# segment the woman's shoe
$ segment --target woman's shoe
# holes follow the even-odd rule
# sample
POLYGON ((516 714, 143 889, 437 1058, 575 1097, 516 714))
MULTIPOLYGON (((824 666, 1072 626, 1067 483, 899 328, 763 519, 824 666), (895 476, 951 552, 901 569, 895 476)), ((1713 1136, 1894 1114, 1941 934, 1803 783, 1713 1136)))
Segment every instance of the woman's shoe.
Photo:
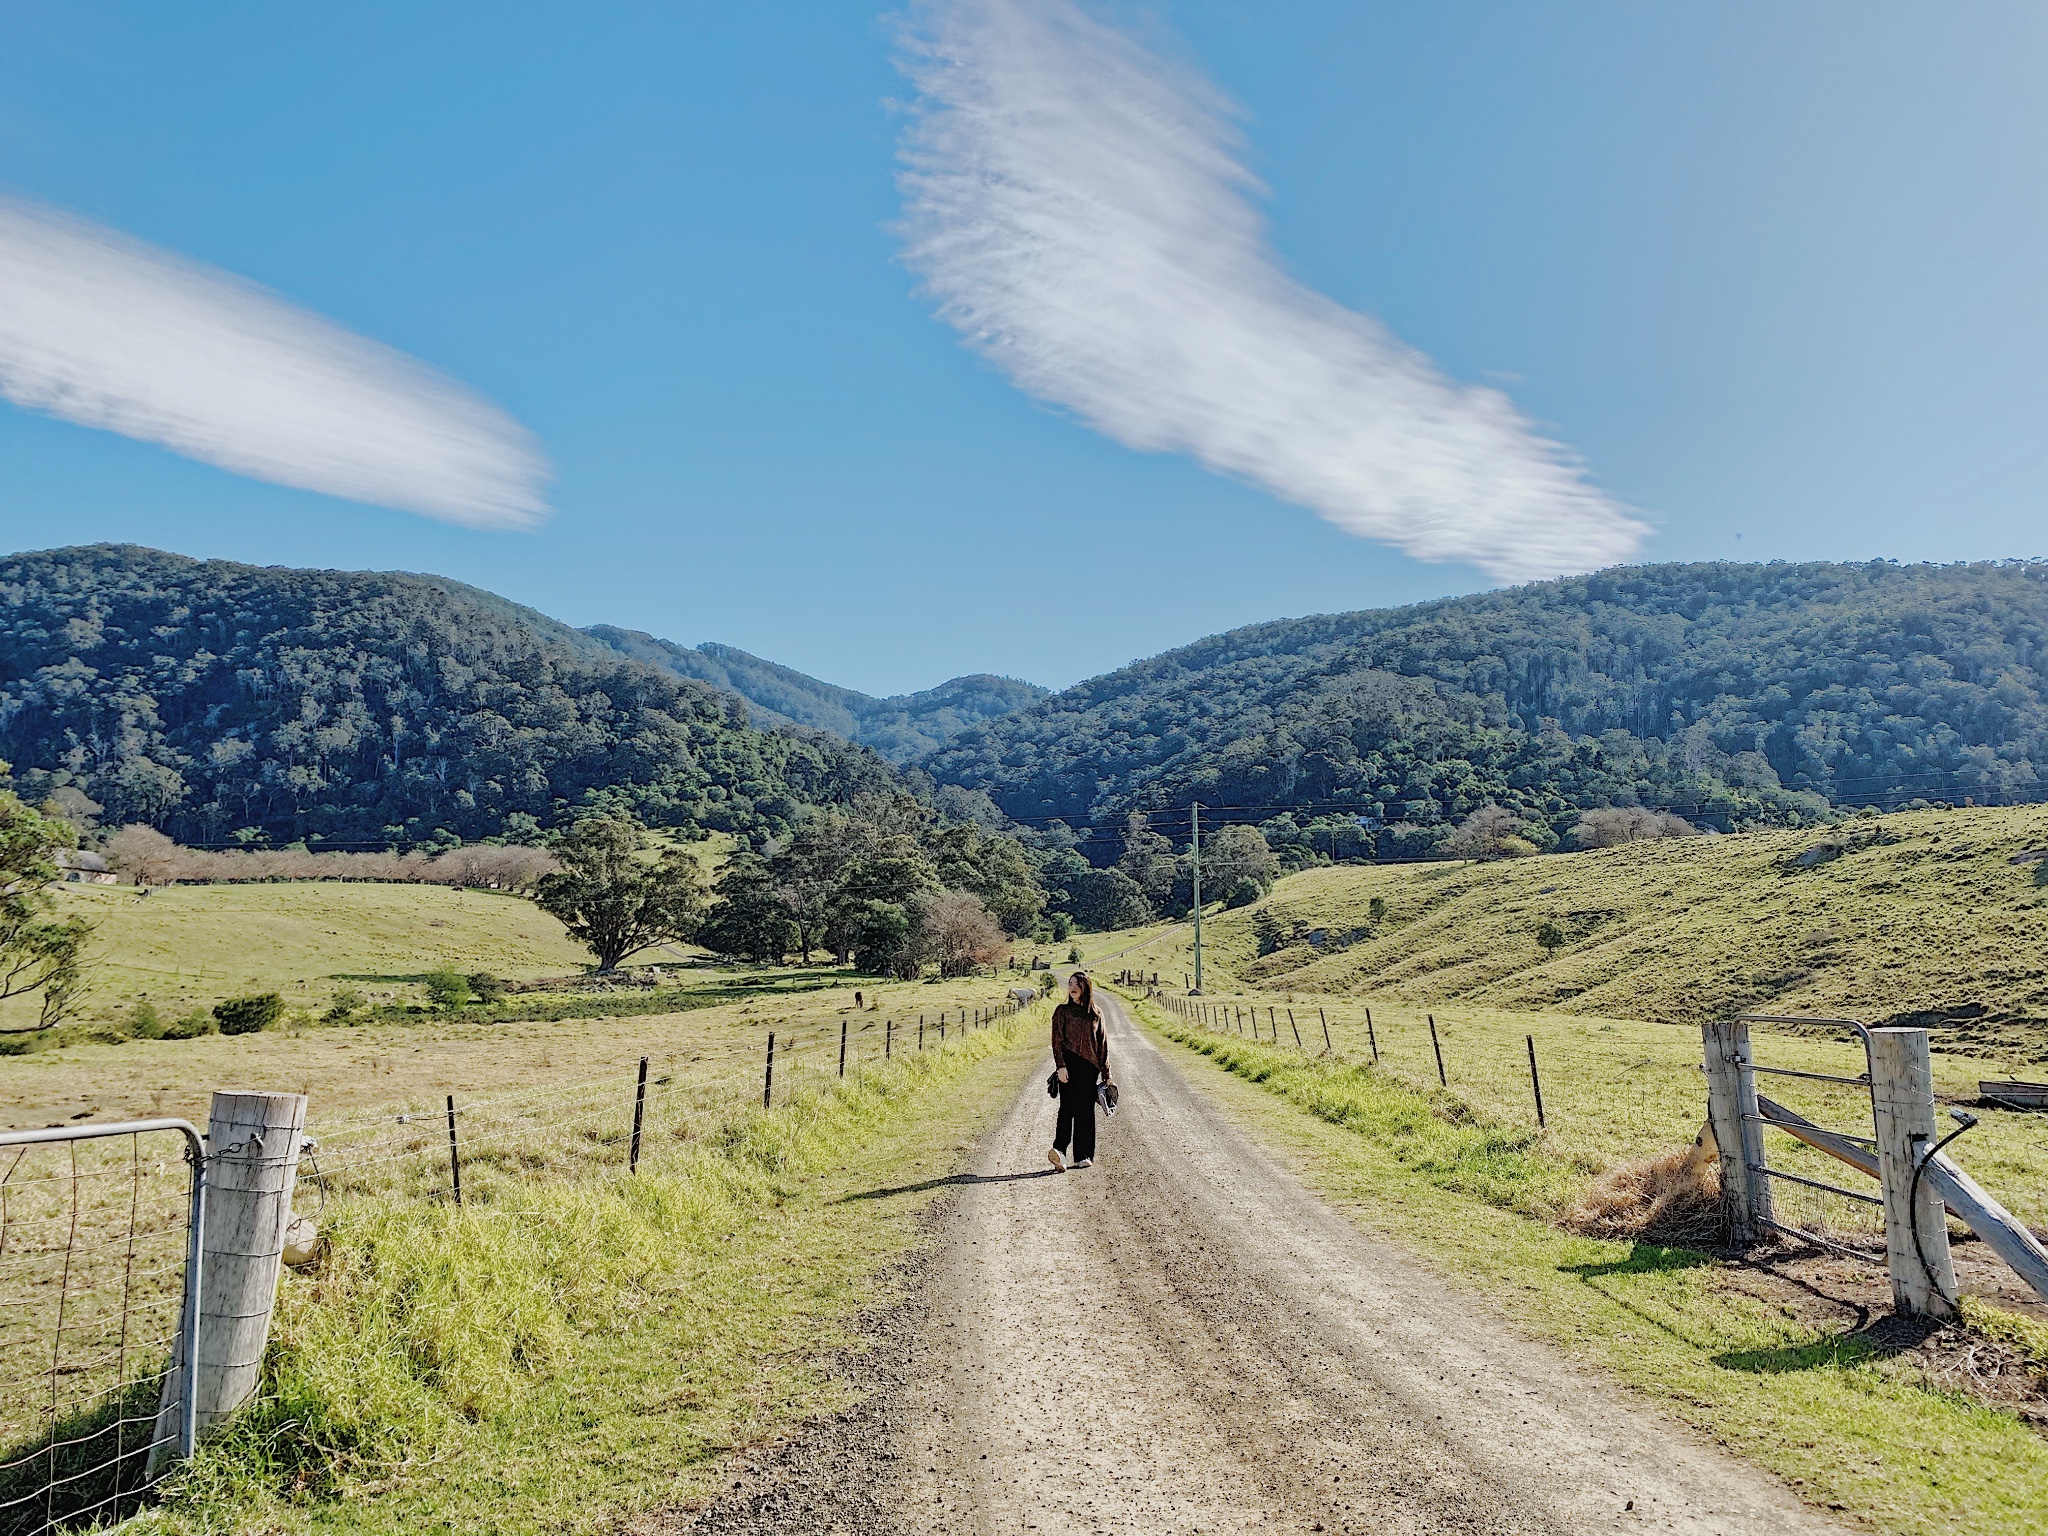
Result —
POLYGON ((1050 1149, 1047 1155, 1048 1162, 1056 1170, 1065 1172, 1065 1164, 1059 1149, 1050 1149))
POLYGON ((1092 1166, 1093 1159, 1089 1158, 1080 1160, 1073 1164, 1074 1169, 1084 1169, 1092 1166))

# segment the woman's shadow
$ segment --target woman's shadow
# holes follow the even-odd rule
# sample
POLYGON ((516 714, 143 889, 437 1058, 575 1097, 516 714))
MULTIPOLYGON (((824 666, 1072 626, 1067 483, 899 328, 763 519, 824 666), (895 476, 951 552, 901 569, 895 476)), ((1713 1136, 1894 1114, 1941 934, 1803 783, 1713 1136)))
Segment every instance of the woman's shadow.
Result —
POLYGON ((1056 1176, 1061 1170, 1045 1167, 1029 1171, 998 1175, 962 1173, 905 1185, 878 1188, 849 1194, 832 1203, 878 1199, 923 1192, 949 1186, 997 1184, 1056 1176))

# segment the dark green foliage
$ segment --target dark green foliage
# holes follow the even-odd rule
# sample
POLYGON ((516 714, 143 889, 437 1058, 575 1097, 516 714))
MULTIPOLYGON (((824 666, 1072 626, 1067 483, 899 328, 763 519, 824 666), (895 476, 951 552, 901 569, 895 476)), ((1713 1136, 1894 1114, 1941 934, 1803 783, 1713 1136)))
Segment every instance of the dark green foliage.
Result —
POLYGON ((473 997, 478 1003, 491 1004, 500 1000, 505 992, 505 984, 502 979, 489 972, 479 972, 468 975, 466 981, 473 997))
POLYGON ((2048 565, 2028 563, 1904 566, 1869 564, 1640 566, 1403 608, 1272 622, 1218 636, 1095 679, 965 733, 922 764, 940 780, 986 789, 1010 815, 1110 828, 1133 808, 1184 806, 1190 798, 1232 808, 1222 819, 1261 821, 1308 801, 1329 814, 1354 806, 1381 858, 1438 856, 1452 826, 1490 802, 1563 834, 1584 807, 1648 803, 1727 829, 1824 815, 1829 804, 1895 804, 1916 796, 1985 802, 2048 798, 2048 565))
POLYGON ((1090 869, 1077 883, 1074 895, 1074 918, 1084 928, 1099 931, 1114 930, 1138 926, 1152 919, 1152 909, 1139 885, 1120 869, 1090 869))
POLYGON ((154 1006, 148 1000, 142 1000, 132 1006, 125 1021, 125 1031, 130 1038, 144 1040, 160 1039, 164 1037, 169 1026, 161 1018, 154 1006))
POLYGON ((1029 860, 1016 841, 969 825, 940 825, 931 810, 906 796, 860 796, 847 809, 816 812, 765 855, 742 855, 729 863, 699 941, 720 953, 766 960, 794 952, 807 962, 813 949, 824 949, 838 962, 879 974, 917 970, 921 930, 943 892, 960 889, 980 898, 1008 934, 1018 935, 1034 928, 1045 899, 1029 860))
MULTIPOLYGON (((645 828, 626 815, 583 817, 553 848, 563 868, 542 878, 536 886, 535 903, 562 921, 571 936, 591 949, 602 971, 614 970, 622 959, 653 944, 691 940, 701 923, 706 899, 705 882, 697 861, 688 852, 673 846, 650 858, 645 828)), ((466 999, 468 979, 450 972, 461 985, 466 999)))
POLYGON ((707 643, 691 648, 635 631, 599 624, 584 632, 624 655, 727 689, 747 700, 756 723, 770 727, 791 724, 829 731, 871 748, 892 762, 907 763, 941 745, 966 728, 1040 700, 1050 691, 1020 680, 984 675, 962 676, 923 692, 880 699, 831 684, 729 646, 707 643))
POLYGON ((430 1001, 438 1006, 452 1008, 462 1007, 471 1001, 472 991, 468 977, 451 966, 427 974, 423 981, 430 1001))
POLYGON ((281 996, 275 992, 225 1000, 212 1009, 220 1034, 231 1036, 260 1032, 270 1027, 283 1017, 285 1005, 281 996))
POLYGON ((84 948, 91 927, 78 917, 58 918, 50 889, 61 873, 55 858, 58 850, 76 847, 76 835, 69 823, 33 810, 11 791, 0 788, 0 998, 41 992, 41 1006, 35 1022, 10 1028, 6 1033, 25 1033, 52 1028, 70 1013, 83 979, 84 948))
POLYGON ((790 826, 803 806, 896 786, 895 774, 871 753, 817 732, 748 730, 743 703, 706 685, 624 657, 592 637, 461 583, 412 575, 290 570, 191 560, 134 546, 105 545, 14 556, 0 564, 0 755, 11 756, 32 799, 70 790, 100 804, 107 825, 143 821, 187 842, 217 842, 244 829, 277 845, 302 837, 375 845, 471 840, 561 823, 572 809, 592 805, 683 828, 773 832, 790 826))
POLYGON ((716 953, 757 962, 775 962, 798 948, 798 927, 781 897, 766 860, 754 854, 741 854, 729 862, 717 885, 717 897, 699 930, 697 941, 716 953))
POLYGON ((202 1009, 195 1009, 168 1025, 163 1038, 174 1040, 192 1039, 215 1033, 218 1027, 215 1017, 202 1009))

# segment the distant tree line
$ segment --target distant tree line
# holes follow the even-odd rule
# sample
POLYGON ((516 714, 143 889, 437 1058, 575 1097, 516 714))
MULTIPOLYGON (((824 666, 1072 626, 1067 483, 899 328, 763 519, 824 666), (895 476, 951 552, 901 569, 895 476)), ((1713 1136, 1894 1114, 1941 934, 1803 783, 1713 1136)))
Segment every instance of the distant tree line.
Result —
POLYGON ((735 855, 721 874, 715 900, 695 939, 715 952, 762 961, 821 954, 872 973, 911 977, 934 965, 942 975, 966 974, 1004 958, 1013 940, 1050 934, 1042 921, 1048 897, 1028 852, 1016 839, 969 824, 944 824, 925 806, 905 795, 871 795, 840 809, 819 809, 793 831, 735 855))
POLYGON ((186 847, 152 828, 133 824, 104 837, 98 845, 115 869, 141 885, 333 880, 420 883, 526 891, 559 866, 554 856, 542 847, 476 844, 442 851, 324 852, 299 847, 247 850, 205 850, 186 847))

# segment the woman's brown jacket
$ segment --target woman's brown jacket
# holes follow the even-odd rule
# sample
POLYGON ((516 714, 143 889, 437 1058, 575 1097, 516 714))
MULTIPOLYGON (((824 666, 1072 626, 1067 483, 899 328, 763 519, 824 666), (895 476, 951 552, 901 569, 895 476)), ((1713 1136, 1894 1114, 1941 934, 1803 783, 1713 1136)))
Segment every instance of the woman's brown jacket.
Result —
POLYGON ((1070 1068, 1077 1063, 1094 1067, 1103 1078, 1107 1079, 1109 1061, 1106 1037, 1100 1019, 1070 1001, 1061 1003, 1054 1011, 1051 1024, 1051 1046, 1056 1067, 1070 1068))

